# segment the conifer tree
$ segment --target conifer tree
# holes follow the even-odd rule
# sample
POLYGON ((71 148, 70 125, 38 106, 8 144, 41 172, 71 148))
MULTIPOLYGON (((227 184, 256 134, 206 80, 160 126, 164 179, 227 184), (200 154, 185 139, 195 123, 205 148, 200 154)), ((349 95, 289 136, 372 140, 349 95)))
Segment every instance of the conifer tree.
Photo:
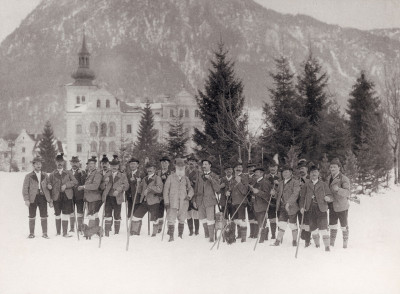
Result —
POLYGON ((174 157, 178 155, 182 155, 185 153, 186 149, 186 144, 189 140, 188 136, 187 131, 184 130, 184 126, 182 121, 182 117, 180 115, 176 115, 169 124, 170 128, 168 132, 167 144, 167 148, 170 155, 174 157))
POLYGON ((50 121, 46 121, 43 131, 41 140, 40 141, 38 146, 39 150, 39 154, 42 158, 43 159, 42 170, 45 172, 51 172, 56 168, 55 161, 56 153, 56 149, 54 143, 55 141, 54 134, 50 121))
POLYGON ((325 181, 327 180, 330 173, 329 166, 330 166, 328 158, 326 153, 324 153, 324 155, 320 164, 320 175, 322 180, 325 181))
POLYGON ((351 186, 351 193, 355 193, 359 184, 359 168, 357 163, 357 159, 354 153, 350 150, 348 150, 346 154, 344 166, 344 174, 349 178, 351 186))
POLYGON ((157 140, 157 132, 154 128, 154 116, 151 109, 149 101, 148 100, 144 109, 143 108, 143 113, 140 121, 138 133, 138 139, 136 145, 139 150, 150 150, 152 146, 156 144, 157 140))
MULTIPOLYGON (((228 51, 224 48, 224 44, 220 42, 216 51, 214 51, 214 57, 211 61, 211 68, 207 79, 205 82, 204 91, 198 90, 198 95, 196 95, 196 100, 199 107, 200 117, 204 123, 204 130, 200 130, 195 127, 193 138, 198 147, 195 149, 199 157, 210 156, 218 159, 220 155, 223 161, 227 160, 238 153, 238 142, 234 140, 234 135, 242 131, 237 129, 236 123, 243 115, 244 98, 243 91, 243 84, 235 75, 234 62, 227 60, 228 51), (221 132, 225 135, 221 137, 221 132)), ((238 124, 243 128, 245 121, 238 124)))

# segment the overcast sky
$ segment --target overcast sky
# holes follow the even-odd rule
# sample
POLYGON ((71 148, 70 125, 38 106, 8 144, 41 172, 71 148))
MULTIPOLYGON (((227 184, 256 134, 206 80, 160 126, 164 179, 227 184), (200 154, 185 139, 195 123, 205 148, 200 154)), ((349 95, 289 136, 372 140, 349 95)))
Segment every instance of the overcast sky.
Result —
MULTIPOLYGON (((400 0, 254 0, 268 8, 284 13, 309 15, 321 21, 342 26, 353 27, 361 29, 400 27, 400 0)), ((41 0, 0 0, 0 42, 17 27, 18 27, 22 19, 28 15, 41 0)))

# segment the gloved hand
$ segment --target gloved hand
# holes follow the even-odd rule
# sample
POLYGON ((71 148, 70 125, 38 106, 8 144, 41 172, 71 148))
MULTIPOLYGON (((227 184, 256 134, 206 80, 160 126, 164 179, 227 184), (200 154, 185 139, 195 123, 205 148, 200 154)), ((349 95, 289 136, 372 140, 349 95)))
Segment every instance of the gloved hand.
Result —
POLYGON ((52 185, 50 184, 48 184, 47 187, 50 191, 52 189, 52 185))
POLYGON ((326 202, 330 202, 331 200, 331 198, 329 196, 325 196, 324 199, 326 202))
POLYGON ((30 202, 31 201, 27 200, 26 199, 25 204, 28 208, 30 206, 30 202))

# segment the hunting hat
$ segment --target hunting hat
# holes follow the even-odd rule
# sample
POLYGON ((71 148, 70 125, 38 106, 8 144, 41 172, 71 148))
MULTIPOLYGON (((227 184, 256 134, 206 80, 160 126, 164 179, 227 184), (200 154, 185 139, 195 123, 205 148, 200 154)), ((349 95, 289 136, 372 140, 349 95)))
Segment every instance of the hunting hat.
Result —
POLYGON ((187 161, 193 161, 197 162, 197 159, 192 155, 190 155, 187 159, 187 161))
POLYGON ((109 160, 106 154, 103 154, 103 156, 101 160, 102 163, 108 163, 109 161, 109 160))
POLYGON ((268 165, 270 167, 274 167, 278 166, 278 163, 273 160, 271 160, 268 165))
POLYGON ((154 167, 155 169, 156 165, 155 162, 151 161, 149 161, 146 165, 145 167, 146 169, 152 167, 154 167))
POLYGON ((249 162, 247 168, 249 169, 257 167, 256 166, 256 164, 249 162))
POLYGON ((63 158, 64 154, 65 153, 61 153, 57 155, 55 159, 57 161, 64 161, 64 156, 63 158))
POLYGON ((96 156, 92 156, 92 157, 88 159, 87 163, 92 162, 93 162, 97 163, 97 159, 96 156))
POLYGON ((134 162, 135 162, 139 164, 140 163, 139 159, 138 159, 134 157, 132 157, 129 161, 129 163, 134 162))
POLYGON ((257 170, 264 172, 265 172, 265 171, 264 167, 260 166, 256 166, 258 167, 255 167, 254 172, 259 171, 257 170))
POLYGON ((311 172, 317 170, 319 171, 319 167, 315 165, 311 165, 313 166, 310 166, 309 171, 311 172))
POLYGON ((307 167, 308 169, 308 167, 306 159, 300 159, 298 162, 297 167, 299 168, 303 167, 307 167))
POLYGON ((201 160, 202 165, 204 162, 208 162, 211 166, 212 164, 212 159, 210 158, 205 158, 201 160))
POLYGON ((118 159, 118 155, 113 155, 113 158, 111 162, 110 161, 110 165, 114 165, 113 166, 121 164, 120 163, 120 161, 118 159))
POLYGON ((39 162, 43 163, 45 161, 41 158, 43 157, 37 156, 33 158, 32 163, 33 164, 37 162, 39 162))
POLYGON ((175 165, 179 167, 181 167, 185 166, 185 162, 184 159, 179 157, 180 158, 176 158, 175 161, 175 165))
POLYGON ((71 158, 70 162, 76 163, 80 162, 79 158, 77 157, 79 156, 72 156, 72 160, 71 158))
POLYGON ((286 164, 282 167, 282 171, 284 171, 288 170, 293 171, 293 169, 290 165, 286 164))
POLYGON ((171 162, 170 161, 170 160, 168 156, 163 156, 160 160, 160 162, 165 161, 171 162))
POLYGON ((234 164, 233 164, 230 162, 226 162, 223 166, 224 170, 232 168, 230 169, 233 169, 234 164))
POLYGON ((337 166, 341 167, 341 163, 339 159, 340 158, 335 158, 331 160, 330 165, 339 165, 337 166))

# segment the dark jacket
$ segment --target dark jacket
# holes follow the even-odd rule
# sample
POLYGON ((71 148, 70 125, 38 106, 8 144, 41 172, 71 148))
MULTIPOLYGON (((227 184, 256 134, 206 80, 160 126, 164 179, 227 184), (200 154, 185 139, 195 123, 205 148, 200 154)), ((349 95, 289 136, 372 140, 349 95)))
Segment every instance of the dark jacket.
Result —
POLYGON ((100 185, 103 177, 102 176, 101 172, 95 169, 91 172, 88 171, 88 172, 85 183, 84 194, 84 200, 88 202, 92 202, 96 201, 101 200, 101 194, 100 185))
POLYGON ((68 199, 72 199, 73 197, 73 189, 78 183, 78 182, 72 174, 72 172, 67 170, 63 170, 61 174, 60 174, 58 170, 55 170, 49 175, 48 182, 52 187, 50 191, 51 196, 54 202, 55 201, 56 201, 60 198, 61 188, 65 184, 66 188, 64 192, 68 199))
POLYGON ((319 179, 315 186, 309 178, 301 187, 299 204, 301 208, 305 207, 305 211, 309 211, 313 199, 313 195, 314 195, 318 205, 320 211, 325 213, 328 209, 328 205, 324 198, 326 196, 331 197, 331 192, 327 184, 319 179))
POLYGON ((24 201, 30 201, 30 203, 34 203, 34 202, 39 191, 39 181, 41 184, 41 189, 48 203, 52 202, 52 201, 49 190, 47 189, 47 185, 48 177, 46 173, 42 172, 41 173, 41 179, 38 179, 34 171, 32 171, 26 175, 24 180, 22 193, 24 201))
POLYGON ((291 178, 285 185, 284 180, 281 181, 278 186, 278 191, 276 211, 278 212, 281 206, 285 207, 288 202, 289 205, 288 213, 289 215, 293 215, 295 214, 299 211, 299 207, 297 201, 299 196, 300 190, 300 185, 299 181, 293 178, 291 178))
POLYGON ((210 171, 210 179, 205 178, 204 172, 199 174, 195 187, 195 196, 194 201, 199 208, 202 204, 206 207, 216 206, 217 202, 215 193, 220 193, 220 185, 218 176, 214 173, 210 171))
POLYGON ((139 203, 140 201, 139 189, 140 183, 138 186, 138 179, 142 180, 144 177, 144 173, 137 169, 135 173, 133 175, 133 172, 129 170, 130 171, 126 171, 126 176, 128 181, 129 187, 125 194, 127 198, 132 198, 132 202, 135 196, 136 190, 137 188, 137 194, 135 203, 139 203))
POLYGON ((102 194, 102 201, 105 202, 107 196, 114 197, 116 197, 116 200, 117 204, 121 204, 124 200, 123 194, 129 187, 128 181, 125 174, 118 171, 116 174, 114 179, 113 180, 113 175, 111 171, 108 177, 109 177, 109 179, 102 194), (119 192, 117 196, 112 196, 115 191, 119 192))
POLYGON ((257 193, 252 193, 253 203, 253 208, 255 212, 262 212, 267 210, 271 197, 270 190, 271 192, 272 187, 269 181, 264 178, 259 181, 258 183, 256 180, 252 186, 260 191, 257 193))
POLYGON ((78 186, 82 186, 85 184, 86 178, 86 173, 84 170, 78 169, 74 174, 74 172, 71 168, 71 172, 77 181, 79 183, 73 187, 73 193, 75 200, 82 200, 84 196, 84 190, 78 191, 78 186))

